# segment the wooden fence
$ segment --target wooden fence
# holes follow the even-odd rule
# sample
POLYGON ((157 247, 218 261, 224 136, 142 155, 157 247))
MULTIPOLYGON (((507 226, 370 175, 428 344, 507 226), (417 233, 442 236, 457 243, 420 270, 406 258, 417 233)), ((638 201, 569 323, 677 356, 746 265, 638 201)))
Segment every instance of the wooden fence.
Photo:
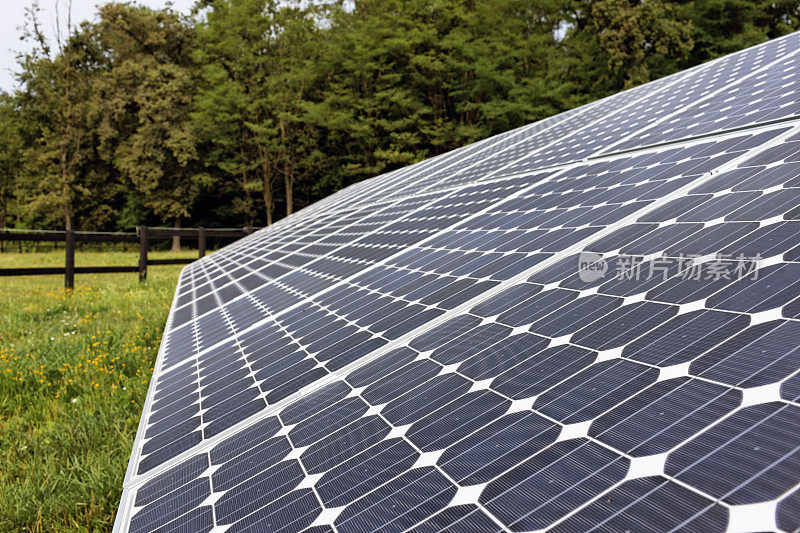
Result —
POLYGON ((73 289, 75 274, 119 273, 138 272, 140 281, 145 281, 147 274, 147 266, 154 265, 186 264, 195 261, 191 258, 169 259, 148 259, 150 241, 156 239, 171 239, 175 236, 198 241, 198 258, 205 257, 207 238, 241 238, 253 232, 256 228, 221 228, 217 229, 203 228, 151 228, 140 225, 135 233, 117 233, 68 231, 24 231, 0 230, 0 243, 12 241, 65 243, 65 267, 55 267, 0 268, 0 277, 11 276, 50 275, 64 275, 66 289, 73 289), (139 253, 138 266, 97 266, 75 267, 76 242, 115 243, 138 243, 139 253))

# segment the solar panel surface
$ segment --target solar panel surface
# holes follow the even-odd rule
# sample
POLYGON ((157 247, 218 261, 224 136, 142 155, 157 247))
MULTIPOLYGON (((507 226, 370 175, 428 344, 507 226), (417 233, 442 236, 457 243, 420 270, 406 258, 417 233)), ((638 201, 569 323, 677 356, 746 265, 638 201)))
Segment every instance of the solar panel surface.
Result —
POLYGON ((800 528, 800 135, 799 32, 711 62, 557 116, 357 184, 187 267, 181 274, 127 474, 116 528, 121 531, 588 531, 794 531, 800 528))

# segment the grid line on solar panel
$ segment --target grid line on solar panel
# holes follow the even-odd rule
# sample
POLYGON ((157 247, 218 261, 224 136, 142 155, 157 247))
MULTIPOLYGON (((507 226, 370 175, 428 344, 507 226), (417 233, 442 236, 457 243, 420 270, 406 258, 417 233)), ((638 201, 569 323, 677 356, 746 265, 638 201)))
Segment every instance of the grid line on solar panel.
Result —
POLYGON ((693 183, 694 183, 694 182, 693 181, 693 183))
MULTIPOLYGON (((322 240, 331 239, 330 235, 326 236, 324 232, 332 228, 336 229, 333 234, 341 234, 343 229, 337 226, 345 226, 349 223, 346 216, 344 220, 330 222, 326 224, 315 233, 322 235, 322 240)), ((275 259, 276 251, 272 251, 268 255, 271 259, 271 265, 282 266, 284 273, 299 265, 294 264, 288 265, 283 265, 280 261, 285 261, 287 254, 283 254, 280 259, 275 259)), ((393 203, 385 204, 383 208, 379 205, 371 207, 372 212, 372 216, 377 218, 379 215, 374 213, 380 213, 381 209, 385 210, 391 210, 393 203)), ((298 248, 287 250, 289 255, 293 256, 305 249, 311 247, 314 243, 312 242, 298 248)), ((261 258, 252 256, 258 267, 259 266, 263 267, 261 258)), ((190 305, 198 305, 198 294, 195 290, 195 297, 190 305)), ((236 273, 223 273, 222 275, 230 279, 234 278, 236 273)), ((363 224, 363 222, 359 222, 357 216, 354 222, 363 224)), ((225 255, 220 255, 218 259, 225 259, 225 255)), ((211 286, 219 291, 220 287, 215 287, 211 286)), ((402 201, 396 203, 402 206, 402 201)), ((181 323, 176 323, 176 327, 181 325, 181 323)))
MULTIPOLYGON (((361 237, 366 238, 371 234, 375 234, 384 228, 389 227, 399 221, 411 219, 415 214, 420 213, 424 214, 426 210, 430 210, 434 204, 440 204, 450 198, 456 197, 460 194, 464 194, 464 191, 468 192, 472 189, 468 186, 454 190, 440 196, 436 195, 433 196, 431 201, 422 205, 417 209, 403 215, 397 220, 392 220, 372 230, 361 236, 361 237)), ((337 246, 332 250, 319 256, 318 259, 329 257, 336 253, 336 251, 347 247, 345 246, 337 246)), ((277 282, 292 274, 290 273, 286 275, 278 276, 274 282, 277 282)), ((463 214, 453 219, 453 223, 456 223, 458 218, 463 218, 463 214)), ((244 293, 236 298, 245 297, 249 293, 244 293)), ((213 311, 213 307, 207 306, 209 309, 206 313, 213 311)), ((346 232, 346 227, 344 230, 340 229, 336 233, 346 232)), ((480 208, 480 204, 475 204, 474 199, 472 203, 480 208)), ((360 235, 355 234, 354 239, 360 235)), ((263 290, 263 285, 258 288, 263 290)), ((195 320, 201 317, 194 317, 195 320)), ((359 240, 355 240, 356 245, 359 240)), ((191 304, 196 305, 196 301, 191 304)), ((486 209, 484 208, 477 213, 486 209)), ((354 243, 350 243, 351 247, 354 243)), ((178 309, 178 313, 182 310, 178 309)), ((298 269, 302 271, 304 269, 298 269)))
MULTIPOLYGON (((636 207, 636 205, 632 205, 634 206, 630 206, 626 207, 626 209, 629 208, 633 209, 632 208, 636 207)), ((383 263, 378 263, 380 264, 385 263, 385 261, 381 262, 383 263)), ((610 204, 608 207, 612 207, 610 204)), ((568 214, 570 213, 566 213, 564 214, 568 214)))
MULTIPOLYGON (((670 488, 668 487, 678 486, 682 484, 678 481, 669 481, 673 485, 669 485, 663 482, 653 483, 644 488, 651 488, 650 493, 655 493, 659 489, 665 487, 670 488), (653 485, 657 488, 652 489, 653 485)), ((647 480, 650 484, 650 477, 646 478, 636 477, 631 480, 618 480, 616 483, 611 485, 609 490, 616 490, 623 486, 628 484, 632 481, 634 482, 637 480, 642 479, 647 480)), ((587 508, 588 504, 585 504, 573 510, 573 512, 566 516, 562 517, 562 519, 567 519, 572 517, 576 513, 581 512, 585 508, 587 508)), ((716 424, 712 427, 718 427, 724 424, 725 420, 733 419, 733 415, 722 418, 724 419, 716 424)), ((568 448, 563 451, 570 454, 574 454, 576 449, 580 449, 580 445, 574 449, 568 448)), ((697 493, 698 491, 694 488, 690 486, 684 485, 684 488, 689 487, 689 490, 692 490, 697 493)), ((319 498, 319 501, 326 501, 325 498, 321 497, 317 491, 317 498, 319 498)), ((686 518, 685 523, 692 519, 691 515, 690 517, 686 518)), ((353 516, 348 516, 348 520, 351 521, 353 520, 353 516)), ((581 446, 588 446, 588 444, 582 443, 581 446)), ((420 450, 419 449, 418 454, 425 453, 420 450)), ((642 502, 642 496, 637 500, 642 502)), ((496 510, 496 512, 501 512, 502 510, 501 508, 500 510, 496 510)), ((571 442, 569 441, 558 441, 561 442, 571 442)), ((776 414, 780 412, 776 410, 776 414)), ((645 492, 645 496, 649 493, 645 492)), ((428 475, 428 470, 425 475, 428 475)), ((434 482, 434 479, 429 480, 434 482)), ((674 489, 668 489, 671 490, 676 490, 674 489)), ((474 502, 477 503, 482 503, 480 502, 474 502)), ((786 137, 784 134, 784 138, 786 137)), ((458 486, 457 484, 454 486, 458 486)), ((374 490, 372 493, 374 494, 374 490)))

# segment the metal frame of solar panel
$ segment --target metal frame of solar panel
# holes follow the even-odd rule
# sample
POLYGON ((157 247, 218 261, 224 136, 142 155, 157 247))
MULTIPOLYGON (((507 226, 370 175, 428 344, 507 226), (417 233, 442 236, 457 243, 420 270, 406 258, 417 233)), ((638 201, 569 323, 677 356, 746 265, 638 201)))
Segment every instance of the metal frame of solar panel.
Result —
POLYGON ((800 33, 795 33, 541 121, 354 185, 186 267, 181 273, 125 480, 115 531, 625 531, 796 531, 800 526, 800 89, 800 33))

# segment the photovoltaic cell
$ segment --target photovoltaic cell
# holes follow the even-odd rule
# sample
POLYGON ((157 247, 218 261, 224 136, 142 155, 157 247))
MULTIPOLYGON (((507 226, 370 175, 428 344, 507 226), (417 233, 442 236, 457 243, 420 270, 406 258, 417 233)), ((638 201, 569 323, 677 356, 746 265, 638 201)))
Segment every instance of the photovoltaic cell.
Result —
POLYGON ((796 530, 800 522, 800 231, 800 127, 797 116, 799 34, 791 34, 583 107, 352 186, 183 269, 131 459, 116 528, 121 531, 527 531, 659 531, 796 530))

